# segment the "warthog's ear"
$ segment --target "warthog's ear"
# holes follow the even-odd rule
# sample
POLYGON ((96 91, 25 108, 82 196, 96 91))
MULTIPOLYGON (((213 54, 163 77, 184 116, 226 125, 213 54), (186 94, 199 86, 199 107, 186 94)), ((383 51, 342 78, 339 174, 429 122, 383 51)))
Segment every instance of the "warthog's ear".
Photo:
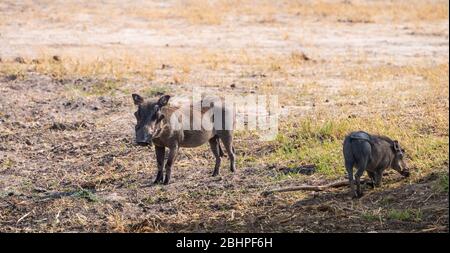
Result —
POLYGON ((397 140, 394 140, 393 143, 393 147, 396 152, 402 151, 401 150, 400 146, 397 140))
POLYGON ((135 105, 139 105, 143 103, 144 100, 140 95, 136 94, 132 94, 132 97, 135 105))
POLYGON ((158 117, 157 122, 158 123, 166 117, 162 114, 158 117))
POLYGON ((158 105, 161 107, 167 105, 170 98, 170 95, 165 95, 161 97, 158 101, 158 105))

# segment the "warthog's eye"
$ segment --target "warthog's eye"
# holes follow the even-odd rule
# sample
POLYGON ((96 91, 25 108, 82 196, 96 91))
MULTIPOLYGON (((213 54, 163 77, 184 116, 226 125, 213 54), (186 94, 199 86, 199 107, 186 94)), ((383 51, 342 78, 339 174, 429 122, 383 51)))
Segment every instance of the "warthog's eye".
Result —
POLYGON ((158 105, 157 105, 152 109, 152 113, 151 120, 156 120, 159 116, 159 109, 160 109, 158 105))

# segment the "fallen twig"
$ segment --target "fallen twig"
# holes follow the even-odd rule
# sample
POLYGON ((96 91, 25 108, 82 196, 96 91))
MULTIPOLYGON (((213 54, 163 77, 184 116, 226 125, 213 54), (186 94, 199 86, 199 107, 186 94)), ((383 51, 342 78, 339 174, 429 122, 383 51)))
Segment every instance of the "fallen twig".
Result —
POLYGON ((32 213, 34 211, 29 212, 27 213, 17 220, 16 224, 20 223, 20 222, 32 213))
MULTIPOLYGON (((266 196, 273 193, 278 192, 282 192, 299 191, 303 190, 312 191, 321 191, 325 190, 329 188, 337 188, 350 185, 348 180, 341 180, 343 181, 339 181, 324 185, 320 185, 316 186, 312 185, 302 185, 293 187, 281 188, 266 191, 262 192, 262 195, 266 196)), ((361 183, 365 183, 369 181, 362 178, 361 183)))
POLYGON ((421 230, 421 232, 429 232, 437 230, 444 230, 447 228, 444 226, 436 226, 438 227, 433 227, 421 230))

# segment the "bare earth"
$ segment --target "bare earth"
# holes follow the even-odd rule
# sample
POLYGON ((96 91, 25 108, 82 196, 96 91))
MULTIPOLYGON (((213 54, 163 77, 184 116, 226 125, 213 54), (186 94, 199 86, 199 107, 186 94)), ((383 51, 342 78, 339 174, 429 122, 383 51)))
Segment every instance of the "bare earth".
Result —
MULTIPOLYGON (((430 6, 448 10, 442 18, 432 10, 428 16, 408 16, 400 11, 398 20, 374 7, 363 9, 367 1, 327 1, 339 6, 338 15, 330 14, 327 5, 314 6, 318 12, 304 13, 309 8, 285 3, 243 1, 244 8, 219 4, 210 6, 201 1, 188 1, 184 4, 177 1, 107 1, 103 4, 78 1, 58 4, 47 1, 1 1, 0 6, 0 204, 0 232, 204 232, 448 232, 448 67, 449 45, 448 4, 444 1, 429 1, 430 6), (343 161, 339 151, 333 146, 332 169, 325 171, 310 155, 318 151, 308 141, 293 149, 307 155, 286 154, 286 159, 277 155, 285 149, 282 142, 260 142, 256 133, 240 132, 235 139, 239 166, 233 175, 228 169, 228 161, 224 159, 220 177, 211 177, 214 160, 207 145, 194 149, 182 149, 173 171, 172 183, 168 186, 152 185, 157 170, 153 149, 134 146, 134 108, 130 93, 140 92, 149 98, 163 92, 181 97, 190 95, 192 88, 199 86, 218 94, 277 94, 282 108, 280 130, 293 140, 300 137, 304 120, 310 119, 313 125, 332 120, 349 123, 331 134, 331 145, 337 146, 347 130, 357 127, 397 136, 411 154, 408 159, 413 170, 411 178, 404 179, 392 170, 388 171, 382 188, 374 189, 364 185, 365 196, 352 201, 346 187, 319 192, 292 192, 261 196, 265 190, 302 184, 317 185, 344 178, 343 161), (311 175, 284 174, 283 169, 313 163, 320 169, 311 175), (349 10, 354 5, 366 11, 364 15, 358 15, 349 10), (25 63, 17 63, 15 57, 22 57, 25 63), (61 61, 51 60, 57 54, 61 61), (402 122, 394 127, 392 122, 402 122)), ((312 137, 311 143, 322 142, 321 137, 312 137)))

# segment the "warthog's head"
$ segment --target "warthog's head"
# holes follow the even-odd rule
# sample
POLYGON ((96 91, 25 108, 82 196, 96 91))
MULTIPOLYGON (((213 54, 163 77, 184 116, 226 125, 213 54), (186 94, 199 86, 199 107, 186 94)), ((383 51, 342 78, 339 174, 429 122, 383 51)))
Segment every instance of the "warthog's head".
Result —
POLYGON ((394 140, 393 143, 392 148, 395 156, 392 164, 392 167, 402 175, 406 177, 410 176, 410 172, 407 165, 404 160, 404 154, 405 150, 401 148, 397 140, 394 140))
POLYGON ((146 146, 152 143, 152 139, 160 133, 162 128, 160 123, 164 117, 161 111, 162 107, 167 105, 170 98, 169 94, 161 97, 158 101, 154 102, 145 102, 141 96, 137 94, 132 94, 132 96, 134 103, 137 107, 137 110, 134 114, 136 118, 137 122, 135 127, 135 131, 136 143, 139 145, 146 146))

